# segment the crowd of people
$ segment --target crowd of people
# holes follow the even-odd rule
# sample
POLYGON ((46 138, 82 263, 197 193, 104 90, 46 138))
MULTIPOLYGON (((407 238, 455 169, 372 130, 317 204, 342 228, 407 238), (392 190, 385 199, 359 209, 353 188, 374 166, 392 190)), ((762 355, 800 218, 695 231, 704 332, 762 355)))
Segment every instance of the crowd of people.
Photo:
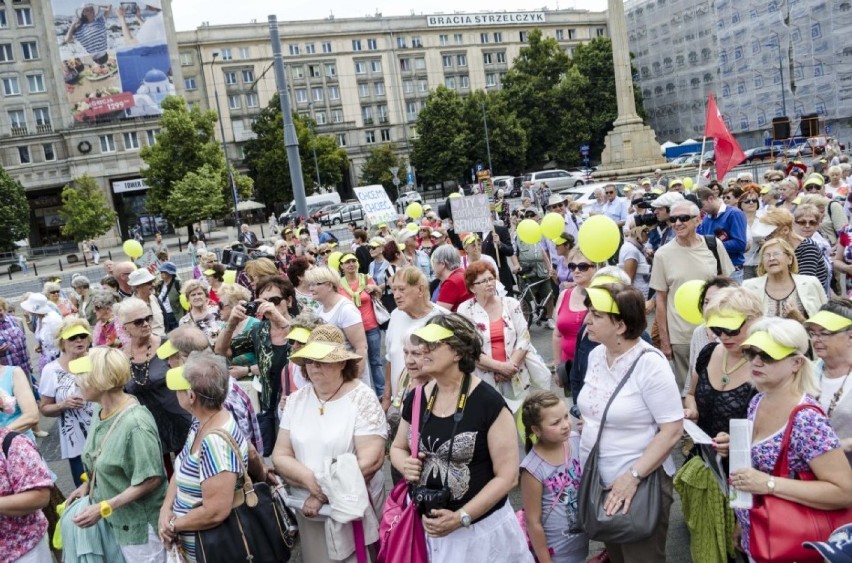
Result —
POLYGON ((400 479, 410 483, 427 561, 585 562, 592 539, 605 544, 596 561, 663 562, 674 494, 681 495, 693 561, 725 563, 742 552, 753 561, 766 560, 768 526, 749 509, 729 506, 735 492, 786 499, 805 510, 852 516, 852 208, 843 167, 800 177, 771 169, 759 184, 745 173, 724 185, 714 181, 689 191, 684 180, 657 173, 622 192, 609 184, 586 206, 539 186, 526 186, 517 209, 497 193, 491 231, 457 232, 446 209, 352 230, 351 244, 319 228, 283 224, 275 240, 261 241, 246 227, 239 234, 246 260, 239 269, 195 239, 190 247, 192 270, 179 272, 160 236, 154 241, 155 267, 104 260, 105 277, 96 284, 77 274, 68 289, 53 281, 22 299, 19 310, 0 300, 0 561, 49 562, 48 520, 58 514, 64 561, 81 561, 94 552, 108 560, 173 561, 217 560, 205 550, 206 533, 223 527, 246 480, 286 485, 287 504, 294 512, 302 556, 306 562, 377 560, 388 489, 400 479), (75 488, 58 511, 51 494, 54 477, 39 454, 40 416, 56 417, 61 456, 68 461, 75 488), (597 215, 608 217, 621 232, 617 251, 600 263, 583 243, 583 222, 597 215), (532 343, 527 286, 538 283, 548 318, 538 330, 551 337, 553 361, 549 365, 532 343), (517 234, 520 220, 541 221, 546 213, 565 219, 560 236, 531 243, 517 234), (729 462, 732 419, 751 421, 751 464, 729 462), (695 304, 703 323, 684 313, 678 290, 697 279, 702 287, 695 304), (515 514, 507 495, 519 484, 524 511, 515 514), (708 450, 696 442, 692 425, 713 439, 708 450), (619 522, 619 534, 605 529, 608 521, 619 522), (38 345, 27 347, 27 331, 38 345))

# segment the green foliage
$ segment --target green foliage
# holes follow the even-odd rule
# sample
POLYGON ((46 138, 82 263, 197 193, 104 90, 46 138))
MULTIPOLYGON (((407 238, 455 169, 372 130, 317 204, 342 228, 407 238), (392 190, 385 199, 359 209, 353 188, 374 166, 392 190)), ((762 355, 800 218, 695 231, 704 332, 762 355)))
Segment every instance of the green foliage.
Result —
POLYGON ((362 166, 360 181, 361 185, 369 185, 382 184, 392 202, 397 199, 397 189, 393 182, 393 175, 390 170, 393 167, 399 167, 398 175, 402 183, 407 168, 405 159, 395 153, 396 149, 392 142, 372 148, 365 162, 362 166))
POLYGON ((1 167, 0 168, 0 210, 0 250, 8 250, 14 248, 14 242, 19 240, 28 238, 30 229, 30 211, 24 188, 1 167))
MULTIPOLYGON (((163 111, 160 121, 161 128, 157 135, 155 145, 143 147, 139 154, 147 166, 140 172, 149 187, 146 204, 151 213, 169 217, 170 213, 167 203, 176 184, 184 179, 191 172, 198 173, 204 166, 208 166, 208 173, 218 177, 216 188, 220 195, 230 197, 231 190, 221 145, 215 139, 215 125, 218 118, 214 111, 201 111, 196 107, 189 109, 184 98, 169 95, 162 103, 163 111)), ((219 215, 225 211, 224 206, 213 215, 219 215)))
POLYGON ((226 200, 221 187, 221 173, 208 165, 204 165, 196 171, 187 172, 184 177, 174 183, 165 204, 164 211, 166 218, 175 226, 190 226, 194 223, 219 215, 226 209, 232 209, 233 203, 232 196, 226 200))
POLYGON ((464 119, 464 104, 462 99, 457 93, 439 85, 427 98, 417 120, 418 138, 413 141, 413 148, 410 156, 412 164, 417 168, 418 176, 425 185, 461 178, 470 166, 467 156, 467 137, 464 119))
MULTIPOLYGON (((245 161, 248 168, 249 176, 253 179, 258 200, 269 205, 290 201, 294 198, 286 150, 284 145, 283 122, 277 93, 266 108, 262 110, 252 129, 258 137, 247 142, 244 147, 245 161)), ((303 179, 307 195, 311 194, 316 186, 316 175, 313 157, 313 149, 315 145, 321 181, 324 186, 337 186, 343 182, 344 174, 348 167, 348 157, 345 150, 339 147, 335 138, 327 135, 314 135, 315 128, 313 122, 294 113, 293 118, 298 141, 303 179)))
POLYGON ((109 204, 104 193, 99 187, 94 179, 86 174, 74 179, 71 184, 65 186, 61 194, 63 205, 59 212, 65 224, 62 228, 63 234, 71 237, 77 242, 98 237, 109 231, 115 224, 117 216, 115 212, 109 204))
POLYGON ((490 145, 492 175, 501 175, 506 174, 519 175, 524 172, 529 141, 526 133, 517 115, 510 107, 505 97, 496 92, 485 92, 480 90, 473 92, 464 99, 463 115, 464 119, 468 162, 481 164, 488 167, 488 145, 490 145), (483 118, 483 108, 487 120, 488 134, 488 144, 486 144, 485 125, 483 118))

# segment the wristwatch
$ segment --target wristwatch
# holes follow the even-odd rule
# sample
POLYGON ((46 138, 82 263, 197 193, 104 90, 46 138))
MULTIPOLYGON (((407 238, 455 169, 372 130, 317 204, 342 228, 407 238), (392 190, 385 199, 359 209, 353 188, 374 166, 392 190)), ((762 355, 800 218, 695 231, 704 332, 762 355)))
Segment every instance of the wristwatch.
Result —
POLYGON ((461 526, 466 528, 470 526, 472 522, 472 517, 463 510, 460 510, 460 518, 461 526))
POLYGON ((770 477, 766 484, 768 490, 768 494, 772 494, 773 495, 775 494, 776 484, 774 477, 775 476, 770 476, 770 477))
POLYGON ((632 466, 628 469, 632 477, 639 481, 643 480, 642 479, 641 474, 635 469, 636 468, 632 466))

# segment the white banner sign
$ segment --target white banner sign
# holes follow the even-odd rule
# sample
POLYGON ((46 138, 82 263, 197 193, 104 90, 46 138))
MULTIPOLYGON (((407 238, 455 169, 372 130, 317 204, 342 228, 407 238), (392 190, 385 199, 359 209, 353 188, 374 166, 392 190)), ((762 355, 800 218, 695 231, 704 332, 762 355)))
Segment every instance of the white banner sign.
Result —
POLYGON ((113 193, 122 193, 135 191, 146 190, 149 188, 145 183, 144 179, 140 178, 128 180, 118 181, 112 182, 113 193))
POLYGON ((499 12, 494 13, 455 14, 447 15, 431 15, 426 18, 428 27, 472 27, 490 25, 515 24, 541 24, 546 22, 546 16, 544 12, 499 12))
POLYGON ((488 196, 484 194, 475 195, 449 199, 453 218, 453 226, 456 233, 469 232, 488 232, 492 230, 493 225, 488 196))
POLYGON ((397 217, 398 213, 382 185, 370 185, 372 186, 358 187, 354 187, 355 194, 362 206, 366 221, 370 226, 394 221, 397 217))

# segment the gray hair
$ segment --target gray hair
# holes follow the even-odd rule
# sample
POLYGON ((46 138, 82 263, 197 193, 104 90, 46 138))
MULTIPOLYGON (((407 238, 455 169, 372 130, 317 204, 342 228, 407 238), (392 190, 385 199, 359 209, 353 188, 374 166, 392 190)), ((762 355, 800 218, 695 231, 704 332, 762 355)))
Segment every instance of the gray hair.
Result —
POLYGON ((112 308, 116 301, 115 295, 113 292, 105 290, 99 290, 94 292, 91 299, 94 308, 112 308))
POLYGON ((596 278, 599 276, 608 276, 616 278, 624 285, 631 286, 631 281, 628 275, 620 268, 616 266, 606 266, 596 271, 592 279, 596 278))
POLYGON ((605 191, 604 187, 601 187, 599 186, 594 189, 594 195, 597 196, 605 195, 605 191))
POLYGON ((445 244, 439 246, 432 251, 431 258, 432 262, 436 264, 444 264, 449 270, 454 270, 460 267, 460 257, 457 249, 451 245, 445 244))
POLYGON ((674 209, 687 209, 689 214, 694 217, 698 216, 700 211, 697 205, 692 202, 688 200, 682 200, 675 203, 671 206, 671 213, 674 214, 674 209))
POLYGON ((196 327, 191 325, 183 325, 172 331, 169 335, 169 340, 174 347, 180 353, 187 356, 194 351, 200 351, 209 350, 209 343, 207 338, 203 331, 196 327))
POLYGON ((229 379, 228 369, 224 357, 217 355, 210 351, 194 351, 188 357, 184 365, 184 376, 190 384, 191 388, 198 396, 199 405, 207 409, 215 410, 221 408, 228 393, 229 379))
POLYGON ((148 304, 144 301, 136 297, 131 297, 122 301, 117 308, 116 313, 122 324, 127 322, 132 313, 139 311, 145 311, 150 314, 151 310, 148 304))
POLYGON ((71 280, 71 287, 75 289, 80 288, 86 288, 90 287, 90 282, 88 278, 84 276, 80 275, 75 277, 71 280))
POLYGON ((61 291, 61 287, 59 283, 55 282, 44 282, 43 289, 42 293, 46 296, 53 291, 61 291))

